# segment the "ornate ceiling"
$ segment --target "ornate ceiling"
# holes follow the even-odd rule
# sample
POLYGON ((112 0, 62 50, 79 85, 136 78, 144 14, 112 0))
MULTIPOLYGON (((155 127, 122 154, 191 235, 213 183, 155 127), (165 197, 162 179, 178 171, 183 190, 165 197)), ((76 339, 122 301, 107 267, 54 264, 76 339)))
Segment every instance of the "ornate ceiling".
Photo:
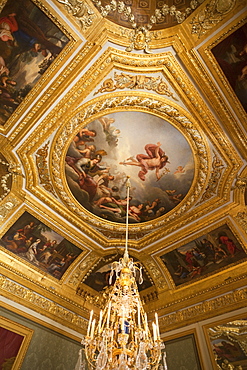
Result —
POLYGON ((1 200, 0 204, 1 232, 1 288, 3 295, 24 306, 39 312, 77 331, 85 331, 89 309, 97 310, 104 300, 102 292, 107 289, 110 263, 121 256, 125 242, 126 203, 125 198, 125 180, 130 175, 131 186, 129 217, 129 254, 144 268, 144 286, 139 290, 150 316, 155 309, 161 317, 162 332, 205 318, 227 311, 246 306, 246 256, 247 250, 246 181, 247 177, 246 102, 246 23, 245 2, 240 0, 193 2, 168 2, 169 13, 150 27, 146 27, 156 9, 164 9, 165 1, 125 1, 135 22, 129 23, 123 13, 113 10, 103 16, 108 2, 67 0, 39 1, 24 0, 21 8, 17 1, 3 2, 0 21, 1 77, 0 117, 1 121, 0 152, 1 200), (182 13, 191 6, 183 22, 179 23, 171 13, 173 4, 182 13))

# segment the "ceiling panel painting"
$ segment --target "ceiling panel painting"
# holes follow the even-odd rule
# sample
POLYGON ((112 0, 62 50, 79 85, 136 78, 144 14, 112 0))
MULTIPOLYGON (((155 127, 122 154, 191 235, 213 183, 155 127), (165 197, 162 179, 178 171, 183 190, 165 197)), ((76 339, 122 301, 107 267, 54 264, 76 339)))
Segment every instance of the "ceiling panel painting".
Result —
POLYGON ((47 15, 43 12, 30 0, 16 1, 7 1, 0 14, 0 80, 1 84, 0 89, 0 123, 3 125, 20 104, 69 41, 68 37, 49 19, 47 15))
POLYGON ((25 211, 21 216, 1 237, 0 242, 1 247, 16 255, 21 260, 29 263, 59 280, 60 280, 68 268, 72 263, 82 252, 81 250, 55 231, 32 215, 25 211))
POLYGON ((135 223, 146 222, 157 218, 165 214, 177 206, 186 196, 192 184, 194 176, 194 162, 192 150, 187 140, 180 131, 162 118, 142 112, 117 112, 95 120, 79 131, 69 146, 66 157, 66 172, 67 182, 72 193, 82 206, 99 217, 121 223, 126 221, 126 190, 125 183, 128 175, 131 179, 131 196, 129 214, 129 223, 135 223), (179 151, 175 151, 174 147, 179 147, 179 151))
POLYGON ((236 237, 227 224, 225 224, 215 229, 208 232, 187 243, 172 251, 161 256, 161 259, 171 275, 176 286, 186 283, 190 283, 202 277, 206 277, 241 261, 246 260, 246 252, 236 237))
POLYGON ((212 48, 212 52, 215 57, 225 76, 227 80, 237 96, 241 103, 245 111, 247 112, 247 47, 247 23, 240 28, 231 34, 219 43, 219 44, 212 48))
MULTIPOLYGON (((95 268, 84 277, 83 282, 85 284, 98 292, 100 292, 114 284, 116 279, 116 275, 113 270, 112 280, 110 280, 112 263, 117 260, 122 256, 120 255, 112 255, 110 256, 106 256, 99 262, 95 268)), ((131 257, 137 267, 136 272, 136 281, 139 291, 142 291, 149 288, 153 285, 153 281, 147 273, 140 262, 135 258, 131 257), (142 278, 140 278, 140 274, 140 270, 142 278)))

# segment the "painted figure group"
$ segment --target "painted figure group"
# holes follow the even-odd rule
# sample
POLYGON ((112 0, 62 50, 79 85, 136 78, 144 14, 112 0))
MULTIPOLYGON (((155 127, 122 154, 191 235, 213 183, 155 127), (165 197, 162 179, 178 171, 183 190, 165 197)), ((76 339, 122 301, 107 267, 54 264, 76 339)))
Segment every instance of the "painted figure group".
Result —
POLYGON ((194 248, 189 249, 184 252, 180 252, 177 249, 176 253, 178 264, 175 270, 174 274, 180 279, 193 278, 207 272, 209 266, 216 264, 218 265, 222 262, 230 258, 234 258, 237 253, 241 251, 236 245, 231 238, 225 234, 221 234, 223 235, 219 235, 217 243, 213 243, 205 237, 201 242, 196 243, 194 248))
MULTIPOLYGON (((140 222, 150 220, 164 214, 166 210, 160 199, 156 198, 150 201, 140 202, 130 196, 130 205, 128 210, 126 209, 127 205, 127 199, 120 196, 119 189, 127 178, 125 172, 120 172, 114 166, 110 167, 103 161, 103 157, 107 155, 106 151, 102 149, 97 149, 93 142, 97 133, 95 130, 91 130, 84 128, 75 136, 65 159, 67 164, 77 175, 77 182, 85 197, 85 203, 89 204, 92 211, 106 218, 110 214, 117 218, 124 218, 128 212, 131 222, 140 222)), ((161 142, 156 144, 146 144, 145 149, 147 154, 138 154, 134 157, 129 158, 119 164, 139 167, 138 178, 144 182, 149 171, 155 171, 156 181, 160 180, 164 173, 160 172, 169 161, 165 153, 161 148, 161 142)), ((182 200, 182 194, 175 194, 171 192, 167 196, 170 200, 176 204, 182 200)), ((104 118, 103 133, 106 129, 105 127, 109 120, 112 124, 112 120, 102 117, 99 122, 104 118)), ((110 132, 111 123, 106 127, 110 132)), ((112 131, 116 131, 115 127, 112 131)), ((116 140, 113 144, 116 145, 116 140)))
POLYGON ((55 240, 49 240, 41 237, 37 238, 33 232, 37 225, 33 222, 30 222, 20 229, 13 233, 8 233, 3 237, 2 241, 7 249, 19 256, 23 258, 59 279, 67 269, 77 256, 75 253, 67 253, 66 248, 55 240))
MULTIPOLYGON (((29 16, 34 12, 31 10, 36 9, 36 17, 40 12, 40 17, 44 15, 34 4, 27 0, 22 3, 8 1, 0 16, 0 113, 3 120, 7 118, 19 105, 30 90, 34 81, 28 81, 24 82, 22 78, 22 85, 19 84, 17 77, 22 65, 31 65, 32 60, 38 59, 36 63, 42 66, 37 73, 36 80, 45 71, 62 49, 58 44, 62 45, 60 41, 53 37, 51 27, 50 29, 52 41, 45 34, 45 29, 41 29, 42 22, 36 22, 29 16), (36 57, 40 55, 41 59, 36 57)), ((47 23, 43 22, 44 26, 47 23)), ((25 76, 28 73, 24 72, 25 76)))

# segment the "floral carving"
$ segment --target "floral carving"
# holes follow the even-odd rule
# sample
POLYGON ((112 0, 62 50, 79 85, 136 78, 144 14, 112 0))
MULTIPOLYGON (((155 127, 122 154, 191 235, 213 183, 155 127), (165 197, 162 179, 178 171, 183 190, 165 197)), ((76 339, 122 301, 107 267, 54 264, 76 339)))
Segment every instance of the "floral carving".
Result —
POLYGON ((192 34, 197 34, 199 38, 209 30, 223 20, 224 16, 226 16, 233 8, 235 6, 236 0, 215 0, 209 2, 192 20, 192 34))
POLYGON ((47 161, 46 159, 48 155, 48 149, 49 141, 45 146, 37 151, 36 156, 36 163, 40 180, 40 184, 42 184, 46 190, 50 192, 56 197, 55 191, 54 191, 53 187, 50 182, 50 178, 48 168, 47 161))
POLYGON ((83 29, 87 27, 91 26, 94 12, 83 2, 79 0, 56 0, 61 4, 63 4, 65 8, 68 12, 70 14, 75 18, 82 28, 83 29))
POLYGON ((213 171, 211 172, 211 176, 206 189, 201 199, 201 203, 202 202, 212 197, 216 192, 219 181, 221 177, 224 166, 222 162, 215 153, 214 156, 212 164, 213 171))

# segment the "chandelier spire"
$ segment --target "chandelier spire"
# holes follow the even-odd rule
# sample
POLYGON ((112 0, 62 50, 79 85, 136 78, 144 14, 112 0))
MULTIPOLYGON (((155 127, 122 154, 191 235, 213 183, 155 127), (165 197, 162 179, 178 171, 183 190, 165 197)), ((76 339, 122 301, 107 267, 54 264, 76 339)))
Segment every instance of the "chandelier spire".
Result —
POLYGON ((128 250, 128 214, 129 204, 130 182, 128 177, 126 182, 127 194, 126 225, 126 237, 124 254, 122 258, 118 261, 113 262, 109 282, 110 286, 114 277, 115 281, 109 294, 108 301, 104 309, 100 311, 98 323, 96 324, 93 311, 91 311, 89 320, 87 333, 82 342, 85 347, 85 355, 89 366, 81 365, 80 370, 88 369, 93 370, 155 370, 162 369, 167 370, 166 364, 160 366, 162 351, 164 345, 160 338, 158 315, 155 313, 155 319, 152 325, 152 336, 149 329, 147 315, 144 310, 137 287, 136 278, 139 274, 139 283, 142 283, 142 268, 129 257, 128 250))

